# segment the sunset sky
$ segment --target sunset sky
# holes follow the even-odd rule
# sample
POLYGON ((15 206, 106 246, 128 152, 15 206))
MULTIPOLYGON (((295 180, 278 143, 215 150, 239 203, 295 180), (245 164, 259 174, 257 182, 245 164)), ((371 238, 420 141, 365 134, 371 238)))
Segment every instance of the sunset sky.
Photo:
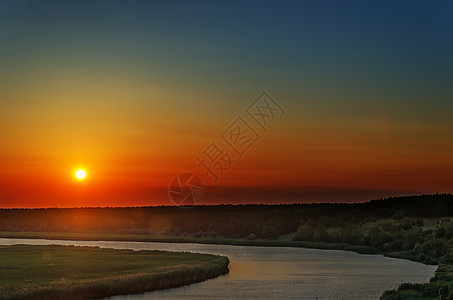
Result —
POLYGON ((217 203, 278 203, 316 201, 362 201, 392 195, 453 192, 453 1, 183 1, 19 1, 0 1, 0 207, 51 207, 172 205, 166 191, 173 176, 185 172, 196 172, 207 186, 202 204, 217 203), (237 161, 215 184, 198 165, 197 159, 213 140, 237 161), (240 115, 261 137, 240 157, 223 143, 221 135, 240 115), (246 108, 265 90, 286 113, 269 122, 267 132, 247 115, 246 108), (87 171, 85 180, 76 179, 75 172, 80 169, 87 171))

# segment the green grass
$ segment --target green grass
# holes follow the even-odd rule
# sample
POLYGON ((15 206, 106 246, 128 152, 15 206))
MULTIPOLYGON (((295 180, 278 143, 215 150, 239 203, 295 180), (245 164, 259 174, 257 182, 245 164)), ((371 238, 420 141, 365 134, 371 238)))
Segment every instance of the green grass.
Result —
POLYGON ((135 293, 183 285, 209 279, 228 272, 228 258, 219 256, 190 253, 181 253, 158 251, 142 251, 107 249, 103 249, 96 247, 15 245, 13 246, 0 246, 0 299, 83 299, 104 297, 114 295, 135 293))
POLYGON ((443 285, 447 290, 447 298, 444 299, 452 299, 448 297, 449 296, 453 296, 453 267, 448 265, 439 265, 435 273, 435 276, 431 279, 429 283, 419 284, 415 284, 405 283, 399 286, 397 290, 386 291, 381 298, 383 300, 398 300, 421 299, 426 299, 430 300, 439 299, 439 290, 443 285))
POLYGON ((297 247, 336 250, 343 250, 352 251, 363 254, 377 254, 381 252, 374 247, 363 245, 353 245, 345 243, 333 243, 305 241, 291 241, 295 234, 289 234, 274 240, 261 239, 249 240, 241 238, 229 238, 220 236, 215 238, 209 237, 196 238, 192 236, 174 235, 140 234, 120 234, 98 233, 76 233, 66 232, 62 233, 54 232, 18 232, 0 231, 0 238, 27 238, 38 239, 61 240, 79 240, 88 241, 92 240, 113 241, 159 242, 197 243, 204 244, 239 245, 244 246, 265 246, 288 247, 297 247))

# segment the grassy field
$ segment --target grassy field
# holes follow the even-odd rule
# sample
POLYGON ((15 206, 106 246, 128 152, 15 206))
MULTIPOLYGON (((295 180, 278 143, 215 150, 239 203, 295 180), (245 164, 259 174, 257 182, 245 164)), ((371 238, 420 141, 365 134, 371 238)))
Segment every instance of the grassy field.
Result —
POLYGON ((189 253, 179 253, 159 251, 141 251, 106 249, 95 247, 55 246, 45 246, 16 245, 12 246, 0 246, 0 299, 89 299, 121 294, 129 294, 179 286, 209 279, 228 272, 228 258, 219 256, 189 253))
POLYGON ((421 284, 415 284, 405 283, 399 286, 397 290, 386 291, 381 298, 381 300, 402 300, 423 299, 432 300, 436 299, 445 300, 449 300, 453 299, 453 267, 451 266, 442 264, 438 266, 434 277, 430 281, 429 283, 421 284))

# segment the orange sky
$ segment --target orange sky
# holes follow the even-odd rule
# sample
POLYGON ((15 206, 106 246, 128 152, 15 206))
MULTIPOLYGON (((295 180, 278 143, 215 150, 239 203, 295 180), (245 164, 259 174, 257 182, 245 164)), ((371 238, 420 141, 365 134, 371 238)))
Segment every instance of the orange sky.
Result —
MULTIPOLYGON (((129 123, 123 119, 133 117, 122 111, 122 115, 101 122, 95 114, 106 115, 100 111, 84 112, 85 106, 53 112, 51 106, 41 108, 28 107, 31 116, 18 116, 12 108, 1 121, 16 125, 13 130, 3 134, 11 142, 2 147, 0 159, 2 166, 0 189, 4 207, 131 206, 139 205, 172 204, 165 191, 172 177, 181 172, 197 172, 207 186, 214 183, 209 176, 204 176, 202 168, 197 168, 195 159, 212 140, 220 140, 219 135, 232 119, 222 115, 219 121, 211 120, 203 127, 198 119, 193 123, 182 115, 171 122, 154 117, 146 118, 144 113, 134 112, 139 116, 129 123), (74 178, 77 169, 86 169, 87 177, 81 181, 74 178), (80 118, 79 114, 86 114, 87 118, 80 118), (31 113, 37 108, 43 111, 31 113), (68 114, 63 118, 60 114, 68 114)), ((450 153, 453 148, 452 141, 443 137, 439 130, 401 124, 383 126, 372 120, 359 126, 345 122, 325 122, 313 120, 300 121, 289 112, 283 119, 274 122, 267 133, 261 131, 262 137, 242 158, 235 156, 236 164, 218 181, 218 186, 272 186, 290 186, 289 191, 299 190, 292 195, 298 195, 308 187, 317 187, 371 190, 360 197, 350 195, 352 200, 364 200, 385 195, 425 192, 449 192, 452 178, 450 153)), ((327 191, 319 197, 303 194, 298 201, 345 201, 346 197, 337 195, 337 191, 327 191)), ((234 189, 223 201, 234 202, 232 198, 239 198, 246 202, 243 191, 236 194, 234 189)), ((275 202, 297 201, 298 197, 280 198, 273 196, 275 202)), ((266 194, 260 194, 258 188, 258 193, 262 199, 254 199, 253 202, 266 202, 266 194)), ((209 198, 208 187, 205 204, 217 202, 216 198, 209 198)), ((287 197, 292 193, 282 193, 287 197)))
POLYGON ((125 3, 24 3, 11 1, 0 8, 0 207, 40 207, 172 205, 165 191, 172 178, 181 172, 196 172, 208 187, 203 203, 294 202, 327 201, 364 201, 385 196, 404 194, 453 192, 453 133, 451 76, 453 45, 449 38, 452 20, 450 4, 407 9, 377 5, 346 8, 333 2, 330 10, 318 3, 262 4, 258 14, 254 5, 244 3, 239 10, 233 3, 195 3, 191 6, 142 3, 132 5, 125 3), (198 168, 196 159, 213 140, 221 142, 221 134, 239 115, 247 119, 261 137, 225 174, 216 185, 198 168), (251 120, 244 109, 266 89, 287 113, 271 122, 267 132, 251 120), (82 182, 74 177, 77 169, 86 169, 87 177, 82 182))

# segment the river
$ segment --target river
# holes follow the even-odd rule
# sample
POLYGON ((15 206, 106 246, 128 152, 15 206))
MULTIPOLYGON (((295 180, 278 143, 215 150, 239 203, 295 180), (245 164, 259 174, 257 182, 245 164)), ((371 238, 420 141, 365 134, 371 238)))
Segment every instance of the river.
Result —
POLYGON ((393 289, 403 282, 419 283, 428 281, 437 267, 410 261, 385 257, 378 255, 364 255, 351 252, 336 250, 324 250, 284 247, 262 247, 176 243, 119 242, 111 241, 73 241, 30 239, 0 239, 0 245, 24 244, 41 245, 51 244, 66 245, 93 246, 122 249, 180 251, 215 254, 230 257, 229 274, 199 283, 172 289, 152 292, 142 294, 119 296, 108 298, 112 300, 141 299, 286 299, 378 299, 385 290, 393 289))

